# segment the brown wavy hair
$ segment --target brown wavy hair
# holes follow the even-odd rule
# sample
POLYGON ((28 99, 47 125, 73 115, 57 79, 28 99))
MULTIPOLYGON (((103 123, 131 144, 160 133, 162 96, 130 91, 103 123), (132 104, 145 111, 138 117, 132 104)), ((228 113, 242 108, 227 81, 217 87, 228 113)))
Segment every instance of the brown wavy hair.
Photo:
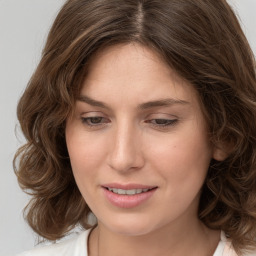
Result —
POLYGON ((82 197, 74 180, 65 142, 65 121, 71 113, 89 64, 89 60, 101 49, 116 44, 135 42, 143 45, 158 53, 166 63, 197 90, 209 128, 210 138, 214 145, 227 144, 229 149, 229 156, 222 162, 212 160, 202 191, 198 216, 208 228, 223 230, 230 237, 237 252, 256 246, 255 238, 256 234, 256 78, 254 57, 236 16, 225 0, 69 0, 62 7, 51 29, 39 64, 18 104, 17 113, 21 128, 28 142, 17 151, 14 161, 14 166, 20 186, 33 197, 26 208, 25 217, 34 231, 46 239, 55 240, 63 236, 78 224, 85 228, 89 228, 88 215, 91 211, 82 197))

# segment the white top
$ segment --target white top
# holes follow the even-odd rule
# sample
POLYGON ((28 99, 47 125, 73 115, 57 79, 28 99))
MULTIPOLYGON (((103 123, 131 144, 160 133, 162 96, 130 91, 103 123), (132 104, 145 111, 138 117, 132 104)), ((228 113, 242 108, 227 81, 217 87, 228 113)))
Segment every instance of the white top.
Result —
MULTIPOLYGON (((90 230, 82 232, 75 237, 71 239, 50 245, 35 248, 29 251, 22 253, 16 256, 88 256, 87 247, 87 243, 88 237, 90 230)), ((231 243, 225 236, 224 232, 221 232, 221 238, 219 243, 213 256, 237 256, 237 255, 232 247, 231 243)), ((243 256, 256 256, 256 251, 252 253, 243 256)))

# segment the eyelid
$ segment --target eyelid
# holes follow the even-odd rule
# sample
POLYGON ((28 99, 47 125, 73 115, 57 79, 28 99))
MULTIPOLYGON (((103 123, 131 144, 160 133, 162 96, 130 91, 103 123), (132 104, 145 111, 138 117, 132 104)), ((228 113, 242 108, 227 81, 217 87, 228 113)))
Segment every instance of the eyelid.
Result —
POLYGON ((151 113, 147 115, 144 122, 154 129, 162 131, 167 131, 169 130, 178 123, 179 119, 176 115, 171 114, 167 113, 151 113))
POLYGON ((99 116, 103 116, 104 114, 100 111, 85 111, 80 114, 81 116, 86 115, 99 116))
POLYGON ((90 129, 99 129, 104 127, 110 122, 109 118, 106 117, 102 112, 98 111, 91 111, 89 112, 85 112, 81 113, 80 118, 81 121, 84 126, 90 129), (99 122, 97 122, 93 123, 92 120, 94 119, 99 119, 99 122))
POLYGON ((177 119, 178 117, 179 116, 168 113, 160 112, 156 112, 158 113, 151 113, 146 116, 146 119, 177 119))
POLYGON ((148 119, 150 120, 146 120, 145 123, 147 124, 152 128, 159 131, 168 131, 174 128, 179 122, 179 120, 177 119, 148 119), (157 123, 157 120, 161 120, 161 122, 159 123, 157 123), (165 122, 162 122, 163 121, 165 122))
POLYGON ((100 117, 109 119, 109 117, 107 115, 100 111, 88 111, 80 113, 79 117, 80 116, 82 118, 91 118, 100 117))

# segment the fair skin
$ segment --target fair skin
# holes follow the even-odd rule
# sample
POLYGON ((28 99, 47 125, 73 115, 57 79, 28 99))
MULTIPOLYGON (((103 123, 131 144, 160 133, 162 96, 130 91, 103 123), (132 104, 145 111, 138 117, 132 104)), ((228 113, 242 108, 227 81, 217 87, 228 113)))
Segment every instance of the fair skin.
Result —
POLYGON ((142 255, 153 256, 182 255, 209 256, 213 254, 219 240, 219 231, 210 230, 199 221, 197 214, 201 188, 204 182, 211 159, 222 160, 222 150, 213 147, 209 141, 207 127, 196 93, 192 86, 177 75, 163 62, 157 54, 145 47, 135 44, 128 44, 110 47, 100 52, 93 60, 83 84, 79 98, 76 103, 74 113, 66 122, 66 140, 74 176, 81 193, 98 220, 98 224, 89 237, 89 256, 137 256, 142 255), (136 195, 118 195, 122 193, 139 193, 136 195), (143 187, 149 190, 141 191, 143 187))

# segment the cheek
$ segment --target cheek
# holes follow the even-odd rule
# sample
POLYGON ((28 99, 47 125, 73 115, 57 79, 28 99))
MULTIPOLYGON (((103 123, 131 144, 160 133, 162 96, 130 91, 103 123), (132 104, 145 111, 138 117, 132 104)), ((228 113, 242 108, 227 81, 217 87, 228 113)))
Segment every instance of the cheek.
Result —
POLYGON ((100 146, 98 142, 92 140, 91 136, 86 135, 82 128, 81 130, 80 124, 76 125, 73 123, 67 124, 66 131, 66 142, 69 155, 73 173, 77 183, 79 187, 83 185, 87 181, 89 177, 95 175, 95 169, 99 163, 100 155, 101 151, 100 150, 100 146))
POLYGON ((157 143, 152 141, 154 147, 150 147, 150 153, 152 161, 153 168, 158 169, 160 173, 164 176, 174 181, 180 180, 183 182, 187 180, 187 182, 200 179, 200 180, 204 179, 208 169, 210 162, 212 154, 212 150, 210 145, 206 137, 200 132, 182 132, 173 134, 157 143))
POLYGON ((103 153, 102 149, 103 149, 101 136, 93 136, 93 134, 85 130, 85 129, 80 121, 75 119, 67 122, 65 134, 67 147, 71 163, 74 170, 77 171, 82 169, 86 169, 91 165, 96 163, 99 161, 94 161, 103 153))
POLYGON ((84 140, 76 137, 71 137, 67 138, 67 144, 71 165, 74 177, 77 185, 84 199, 90 208, 94 205, 94 201, 91 195, 95 194, 94 188, 92 184, 97 181, 97 172, 94 170, 100 168, 96 165, 99 163, 99 152, 97 144, 92 144, 84 143, 84 140))
POLYGON ((78 183, 86 180, 85 177, 88 177, 93 176, 96 174, 95 169, 99 168, 101 158, 100 154, 101 154, 100 146, 99 148, 96 144, 90 145, 73 140, 68 146, 69 155, 73 173, 78 183))
MULTIPOLYGON (((194 202, 198 202, 199 198, 199 194, 205 180, 211 158, 211 150, 209 146, 206 142, 206 140, 201 140, 200 135, 193 139, 185 136, 181 137, 177 135, 176 137, 169 140, 166 140, 162 143, 152 148, 151 155, 152 160, 151 165, 152 169, 157 170, 157 172, 161 177, 161 186, 163 189, 166 198, 168 198, 168 203, 164 203, 163 207, 169 206, 166 209, 170 209, 178 214, 183 211, 194 202)), ((162 200, 158 198, 159 202, 162 200)))

